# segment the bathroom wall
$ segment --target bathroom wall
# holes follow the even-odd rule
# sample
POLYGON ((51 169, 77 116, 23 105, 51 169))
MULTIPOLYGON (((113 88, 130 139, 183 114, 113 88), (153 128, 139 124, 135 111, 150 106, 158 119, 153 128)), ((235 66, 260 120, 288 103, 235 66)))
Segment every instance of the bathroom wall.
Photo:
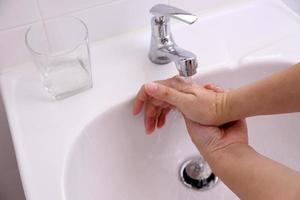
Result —
POLYGON ((148 26, 150 17, 149 10, 151 6, 157 3, 169 3, 194 12, 200 12, 237 0, 184 0, 186 1, 178 0, 0 0, 0 70, 4 68, 24 62, 30 61, 30 57, 24 44, 24 35, 27 28, 32 24, 43 18, 47 19, 64 15, 73 15, 81 18, 88 24, 90 36, 92 41, 102 39, 109 36, 132 30, 138 28, 148 26))
MULTIPOLYGON (((202 13, 211 9, 233 2, 237 2, 237 0, 156 0, 0 0, 0 73, 18 64, 25 62, 30 61, 30 57, 24 44, 24 35, 26 30, 29 26, 42 18, 46 19, 66 15, 73 15, 81 18, 88 24, 91 41, 100 40, 118 34, 139 28, 145 27, 149 27, 150 14, 149 13, 149 8, 156 3, 168 3, 196 13, 202 13)), ((0 200, 24 200, 24 196, 21 185, 12 143, 3 104, 0 97, 0 200)), ((300 12, 300 6, 297 0, 284 0, 290 5, 300 12)))

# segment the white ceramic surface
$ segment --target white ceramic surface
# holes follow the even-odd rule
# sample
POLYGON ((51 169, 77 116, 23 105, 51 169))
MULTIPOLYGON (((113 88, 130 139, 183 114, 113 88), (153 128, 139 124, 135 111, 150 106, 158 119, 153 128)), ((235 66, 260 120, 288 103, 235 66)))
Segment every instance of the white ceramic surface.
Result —
MULTIPOLYGON (((177 181, 176 172, 179 164, 185 157, 197 153, 189 141, 179 118, 171 120, 162 132, 152 137, 147 137, 143 134, 142 119, 130 117, 130 101, 143 83, 148 81, 167 78, 178 73, 173 63, 163 66, 154 65, 148 60, 147 55, 150 42, 150 33, 148 29, 133 32, 92 44, 91 51, 94 85, 93 89, 62 101, 52 101, 44 91, 35 67, 32 63, 26 63, 9 70, 1 75, 1 89, 9 122, 24 189, 28 200, 67 200, 79 197, 86 199, 94 197, 100 198, 101 194, 117 198, 121 195, 126 199, 135 197, 141 199, 139 191, 134 191, 133 185, 140 181, 139 176, 132 177, 133 169, 141 170, 142 176, 149 178, 149 185, 158 180, 155 176, 164 171, 166 180, 159 180, 166 187, 169 178, 174 180, 169 187, 179 192, 170 197, 176 198, 180 195, 186 195, 185 191, 177 181), (121 175, 124 185, 119 187, 120 194, 113 194, 115 175, 121 175), (125 157, 137 161, 137 165, 128 164, 122 172, 117 165, 127 163, 125 157), (103 183, 103 179, 92 179, 102 176, 113 176, 111 182, 103 183), (146 163, 147 159, 153 159, 153 174, 148 170, 151 166, 146 163), (158 152, 167 159, 165 163, 159 156, 158 152), (177 147, 176 143, 178 139, 182 139, 179 144, 183 147, 177 147), (178 137, 168 137, 173 132, 178 137), (107 169, 105 173, 96 169, 107 169), (124 158, 120 156, 118 152, 123 152, 124 158), (87 135, 94 139, 89 142, 87 135), (97 181, 93 184, 82 184, 90 182, 97 181), (82 159, 86 156, 86 160, 78 163, 82 159), (107 162, 107 166, 98 164, 107 162), (125 140, 118 140, 121 135, 125 140), (106 152, 105 147, 112 150, 106 152), (166 140, 166 145, 160 142, 166 140)), ((195 53, 199 61, 199 75, 204 77, 201 81, 211 79, 229 86, 239 86, 242 81, 249 81, 299 61, 300 50, 296 44, 300 43, 300 19, 280 4, 261 1, 255 1, 229 9, 229 8, 207 17, 200 18, 198 22, 192 26, 181 24, 173 24, 172 30, 176 41, 179 45, 195 53)), ((295 168, 299 167, 296 162, 300 160, 293 153, 298 151, 295 143, 299 138, 291 132, 292 141, 282 137, 279 131, 284 132, 286 127, 291 127, 298 117, 294 115, 250 119, 251 142, 259 151, 295 168), (275 128, 274 143, 265 142, 275 128), (263 126, 263 121, 267 122, 269 126, 263 126)), ((204 198, 214 197, 218 199, 235 197, 220 183, 211 191, 201 194, 204 198)), ((170 190, 154 187, 155 195, 141 184, 135 186, 146 192, 143 198, 167 196, 170 190)))
POLYGON ((297 13, 300 14, 300 2, 297 0, 283 0, 283 2, 284 2, 292 9, 297 13))

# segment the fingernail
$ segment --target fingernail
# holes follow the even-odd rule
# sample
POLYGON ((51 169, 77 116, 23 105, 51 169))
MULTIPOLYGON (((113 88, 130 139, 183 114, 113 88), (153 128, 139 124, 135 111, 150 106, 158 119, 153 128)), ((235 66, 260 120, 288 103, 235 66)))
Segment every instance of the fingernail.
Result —
POLYGON ((217 86, 216 88, 218 92, 224 92, 225 90, 221 87, 217 86))
POLYGON ((132 111, 132 115, 134 115, 134 116, 138 114, 137 111, 133 110, 132 111))
POLYGON ((154 82, 149 82, 151 83, 147 83, 145 86, 147 91, 151 93, 155 93, 153 92, 157 91, 158 87, 158 84, 154 82))
POLYGON ((145 133, 146 131, 146 135, 151 135, 153 131, 151 130, 147 130, 146 128, 145 133))

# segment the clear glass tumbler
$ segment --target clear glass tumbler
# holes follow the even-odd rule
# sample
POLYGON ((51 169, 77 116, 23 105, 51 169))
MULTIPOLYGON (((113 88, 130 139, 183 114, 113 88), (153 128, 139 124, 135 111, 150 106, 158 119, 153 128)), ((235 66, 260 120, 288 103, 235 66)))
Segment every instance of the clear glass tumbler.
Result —
POLYGON ((41 76, 42 82, 45 88, 52 97, 56 99, 60 99, 71 96, 92 87, 92 80, 88 36, 88 29, 84 22, 79 19, 72 17, 64 17, 43 21, 33 25, 26 31, 25 42, 37 66, 41 76))

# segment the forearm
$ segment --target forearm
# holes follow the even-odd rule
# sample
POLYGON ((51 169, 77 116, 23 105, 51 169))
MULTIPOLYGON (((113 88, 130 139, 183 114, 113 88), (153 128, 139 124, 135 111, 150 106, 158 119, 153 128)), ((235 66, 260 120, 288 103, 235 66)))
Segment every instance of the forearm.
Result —
POLYGON ((283 113, 296 112, 300 111, 300 64, 297 64, 284 71, 275 74, 267 78, 253 83, 237 89, 233 90, 228 93, 226 101, 223 101, 226 103, 227 111, 226 115, 228 116, 226 121, 231 121, 243 118, 257 115, 276 114, 283 113))
POLYGON ((206 159, 217 176, 234 192, 243 200, 264 200, 268 199, 277 200, 285 199, 289 200, 300 199, 300 175, 299 173, 288 168, 259 154, 246 144, 232 144, 220 152, 216 152, 209 156, 206 156, 206 159))

